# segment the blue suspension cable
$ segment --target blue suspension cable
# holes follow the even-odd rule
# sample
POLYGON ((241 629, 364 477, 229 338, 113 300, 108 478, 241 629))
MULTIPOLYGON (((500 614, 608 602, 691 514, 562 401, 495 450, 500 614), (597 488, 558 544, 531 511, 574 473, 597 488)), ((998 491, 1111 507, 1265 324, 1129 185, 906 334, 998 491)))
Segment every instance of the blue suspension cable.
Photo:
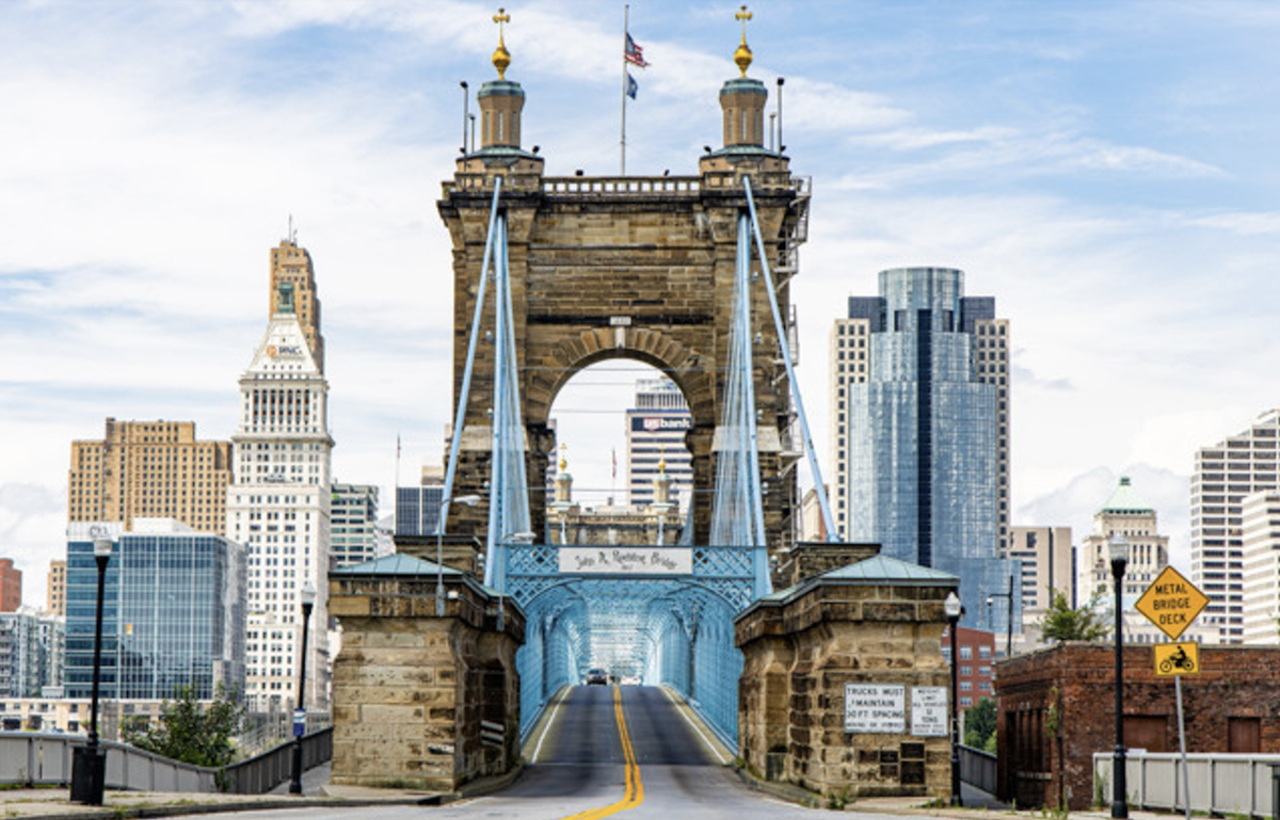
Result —
POLYGON ((795 373, 785 327, 780 312, 761 232, 749 177, 742 177, 762 269, 779 345, 793 395, 802 432, 803 443, 829 542, 839 541, 839 534, 834 522, 826 489, 813 444, 797 379, 795 373))
MULTIPOLYGON (((480 279, 471 328, 463 379, 459 394, 442 497, 446 503, 452 496, 467 401, 469 395, 478 340, 480 331, 487 280, 493 247, 502 177, 497 175, 494 180, 494 186, 488 230, 480 274, 480 279)), ((444 534, 449 505, 443 502, 437 524, 437 534, 444 534)))

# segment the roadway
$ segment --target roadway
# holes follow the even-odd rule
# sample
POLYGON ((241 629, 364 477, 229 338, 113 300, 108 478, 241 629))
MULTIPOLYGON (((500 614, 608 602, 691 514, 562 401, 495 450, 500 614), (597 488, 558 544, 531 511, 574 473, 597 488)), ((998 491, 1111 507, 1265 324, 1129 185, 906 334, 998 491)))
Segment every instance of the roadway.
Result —
POLYGON ((286 816, 275 812, 240 812, 227 818, 250 820, 257 816, 295 820, 347 820, 354 812, 363 820, 465 820, 476 818, 519 818, 523 820, 596 820, 616 816, 623 820, 694 818, 745 820, 775 820, 800 814, 806 817, 849 817, 845 812, 806 809, 745 787, 726 762, 723 746, 708 744, 705 727, 695 729, 664 690, 651 687, 578 686, 570 689, 546 722, 535 729, 525 747, 526 770, 516 783, 501 792, 436 807, 392 806, 351 809, 314 807, 291 809, 286 816))

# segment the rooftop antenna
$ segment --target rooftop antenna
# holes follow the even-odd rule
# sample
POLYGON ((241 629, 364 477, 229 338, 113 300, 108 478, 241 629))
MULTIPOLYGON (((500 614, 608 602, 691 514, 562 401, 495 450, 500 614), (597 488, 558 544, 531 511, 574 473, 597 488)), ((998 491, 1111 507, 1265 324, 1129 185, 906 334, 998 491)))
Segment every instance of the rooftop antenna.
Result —
POLYGON ((287 240, 292 244, 296 244, 296 230, 294 227, 292 214, 290 213, 288 217, 288 227, 287 240))

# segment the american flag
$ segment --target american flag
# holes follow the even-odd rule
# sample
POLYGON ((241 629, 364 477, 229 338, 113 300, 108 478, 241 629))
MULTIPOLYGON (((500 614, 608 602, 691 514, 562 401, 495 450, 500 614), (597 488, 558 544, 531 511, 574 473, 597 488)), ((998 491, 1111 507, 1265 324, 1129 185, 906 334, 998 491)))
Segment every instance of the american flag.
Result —
POLYGON ((628 31, 626 35, 625 44, 624 59, 628 62, 643 68, 649 65, 643 58, 643 51, 642 47, 635 43, 628 31))

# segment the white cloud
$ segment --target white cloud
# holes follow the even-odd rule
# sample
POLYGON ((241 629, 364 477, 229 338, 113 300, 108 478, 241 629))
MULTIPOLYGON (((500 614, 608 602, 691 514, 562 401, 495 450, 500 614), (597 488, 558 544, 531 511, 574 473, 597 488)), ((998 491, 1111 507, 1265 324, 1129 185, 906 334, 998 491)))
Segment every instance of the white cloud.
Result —
MULTIPOLYGON (((204 437, 226 437, 235 423, 235 382, 263 330, 268 249, 284 234, 291 213, 316 262, 327 342, 337 471, 345 480, 388 482, 396 433, 405 437, 404 464, 438 457, 452 366, 451 246, 433 204, 457 152, 461 80, 492 77, 493 8, 471 2, 7 3, 0 12, 0 96, 6 100, 5 149, 0 159, 0 422, 0 485, 32 484, 48 497, 62 497, 69 439, 100 434, 102 418, 195 418, 204 437)), ((1157 61, 1142 76, 1114 73, 1100 86, 1094 64, 1127 53, 1129 9, 1106 19, 1059 11, 1060 31, 1038 30, 1037 9, 991 24, 989 7, 932 15, 907 27, 890 8, 860 7, 836 22, 809 7, 787 14, 761 13, 749 33, 767 89, 785 74, 785 138, 795 171, 815 177, 811 239, 791 291, 801 317, 803 393, 821 447, 826 439, 826 334, 847 293, 873 294, 878 269, 932 263, 963 268, 970 294, 995 296, 1016 344, 1013 396, 1015 499, 1055 496, 1101 465, 1139 463, 1185 471, 1193 447, 1232 433, 1276 399, 1264 375, 1280 366, 1270 307, 1280 222, 1259 156, 1270 156, 1265 94, 1214 73, 1157 61), (1195 128, 1134 129, 1126 106, 1137 98, 1174 101, 1167 118, 1195 128), (986 32, 973 48, 939 35, 958 24, 986 32), (832 78, 833 54, 850 75, 832 78)), ((515 10, 505 38, 526 93, 525 130, 556 174, 615 172, 621 16, 590 3, 543 2, 515 10)), ((732 75, 733 10, 656 3, 633 7, 633 31, 653 65, 635 73, 642 96, 628 108, 628 168, 633 172, 691 174, 703 144, 719 143, 718 87, 732 75)), ((7 547, 27 553, 61 541, 62 500, 45 510, 5 507, 7 547)), ((1208 34, 1219 51, 1267 61, 1252 44, 1280 21, 1234 3, 1208 34)), ((1183 3, 1162 18, 1158 37, 1185 37, 1213 16, 1183 3)), ((1163 39, 1136 41, 1155 62, 1163 39)))
POLYGON ((1054 526, 1071 526, 1073 543, 1077 544, 1094 530, 1093 515, 1104 505, 1116 488, 1120 477, 1128 477, 1137 496, 1157 513, 1157 534, 1169 536, 1170 563, 1190 576, 1189 506, 1189 479, 1187 475, 1144 463, 1132 463, 1118 471, 1110 467, 1100 466, 1073 477, 1053 491, 1016 506, 1014 523, 1054 526))

